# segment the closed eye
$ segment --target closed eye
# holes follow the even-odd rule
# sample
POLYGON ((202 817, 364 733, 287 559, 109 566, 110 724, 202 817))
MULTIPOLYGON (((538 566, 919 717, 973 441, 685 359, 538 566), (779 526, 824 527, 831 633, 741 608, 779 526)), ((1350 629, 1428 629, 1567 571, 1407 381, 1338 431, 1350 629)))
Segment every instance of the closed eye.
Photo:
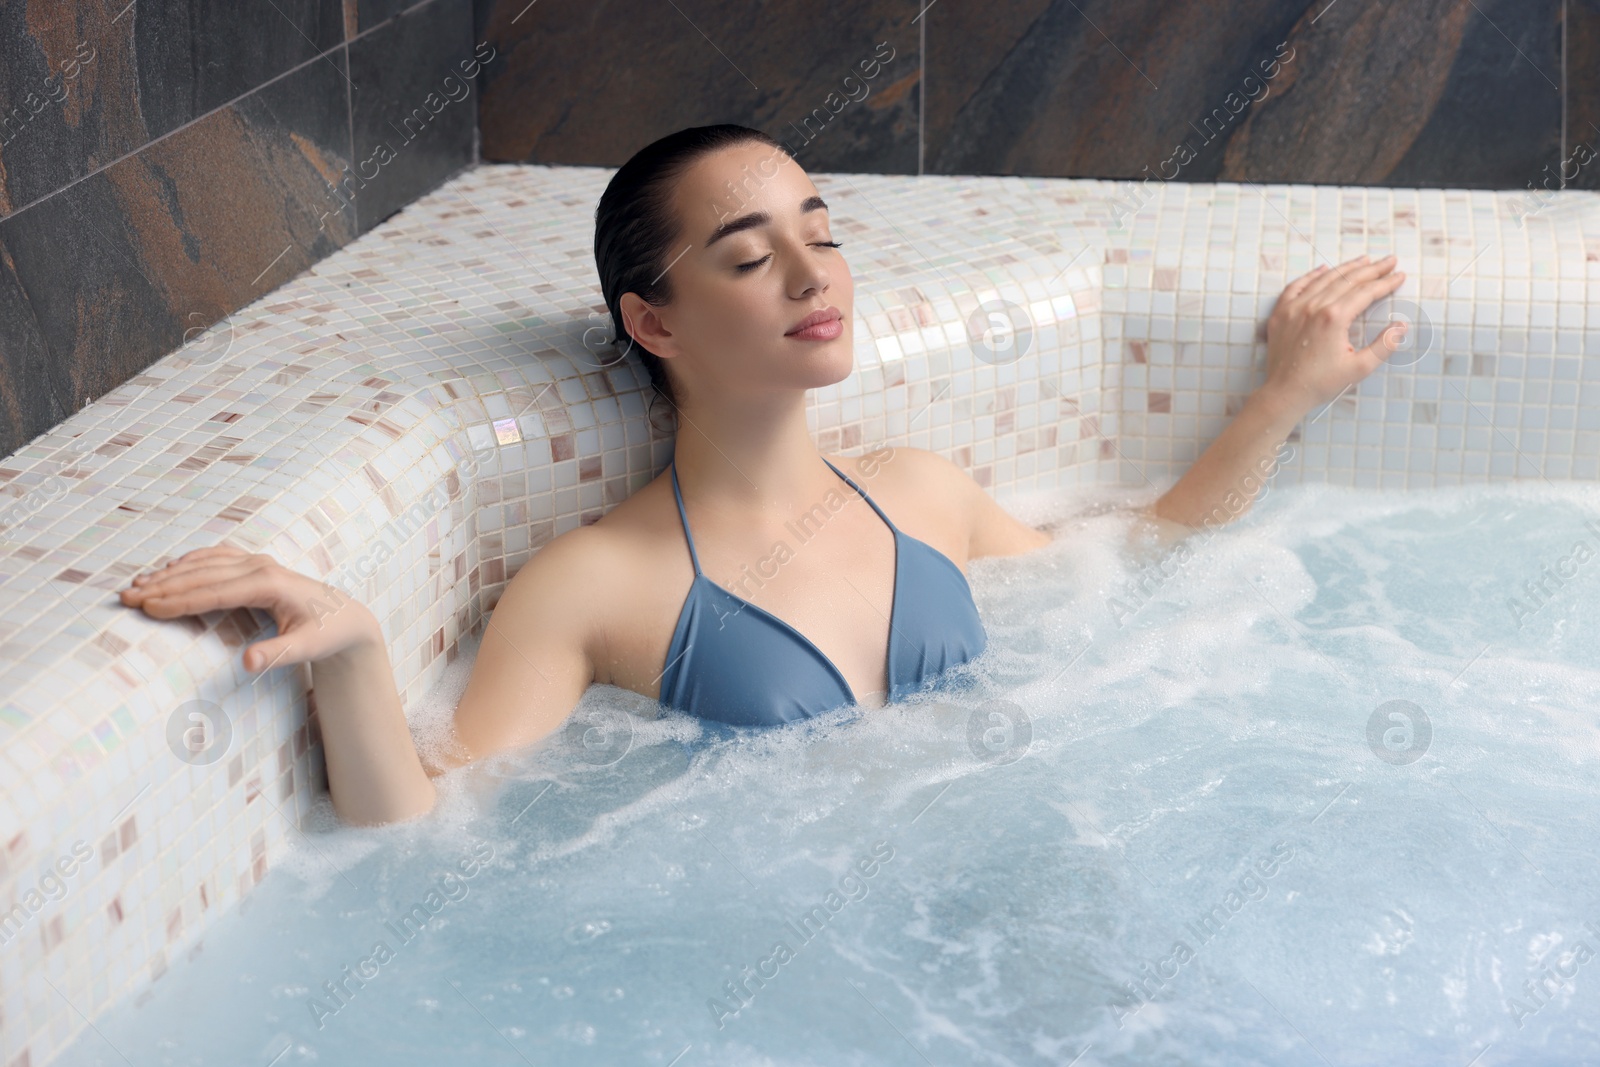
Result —
MULTIPOLYGON (((735 266, 738 271, 744 273, 754 270, 764 263, 770 258, 770 253, 757 260, 735 266)), ((817 247, 838 248, 843 246, 840 242, 831 241, 814 242, 812 246, 817 247)))

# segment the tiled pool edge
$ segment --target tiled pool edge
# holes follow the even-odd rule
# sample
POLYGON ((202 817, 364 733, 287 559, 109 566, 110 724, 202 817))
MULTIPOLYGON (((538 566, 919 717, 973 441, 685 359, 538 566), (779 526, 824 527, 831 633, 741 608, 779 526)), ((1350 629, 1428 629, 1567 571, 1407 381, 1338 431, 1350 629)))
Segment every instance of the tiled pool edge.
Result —
MULTIPOLYGON (((583 345, 571 346, 571 309, 550 306, 527 321, 530 351, 453 356, 473 346, 434 344, 451 326, 448 306, 423 331, 423 358, 401 368, 379 367, 369 351, 376 318, 305 337, 295 321, 340 325, 331 279, 368 272, 387 242, 433 242, 442 190, 229 321, 231 345, 205 340, 164 360, 1 463, 9 496, 7 585, 18 594, 0 640, 0 671, 10 683, 0 714, 8 787, 0 814, 6 900, 24 907, 0 964, 6 1026, 0 1062, 47 1062, 113 1001, 148 987, 258 882, 296 836, 322 777, 314 717, 307 723, 303 667, 250 678, 237 663, 241 644, 258 636, 263 614, 156 623, 114 601, 130 575, 190 548, 227 539, 347 588, 381 618, 408 706, 438 679, 462 635, 478 628, 506 579, 538 544, 615 504, 665 464, 671 442, 649 430, 637 364, 594 368, 583 345), (191 711, 230 725, 215 763, 186 763, 169 750, 171 728, 197 723, 191 711), (59 901, 28 896, 57 855, 63 842, 66 892, 59 901), (360 576, 363 555, 382 566, 376 583, 360 576)), ((838 422, 855 394, 836 388, 840 400, 812 412, 824 448, 864 448, 863 420, 838 422)), ((936 399, 923 422, 930 438, 974 397, 936 399)), ((1048 450, 1099 455, 1099 441, 1086 439, 1048 450)), ((383 315, 410 302, 391 295, 383 315)))
MULTIPOLYGON (((594 301, 585 217, 608 171, 495 167, 469 172, 234 319, 235 345, 202 365, 175 354, 1 464, 14 470, 25 459, 35 490, 72 458, 71 441, 101 439, 67 471, 81 491, 52 495, 29 530, 31 567, 7 558, 3 586, 61 602, 41 612, 33 599, 0 615, 1 750, 8 784, 0 831, 0 901, 13 901, 78 840, 96 853, 7 945, 0 966, 7 1065, 26 1045, 39 1065, 118 996, 145 988, 249 890, 290 844, 320 778, 319 754, 290 670, 250 682, 236 662, 251 623, 237 612, 215 625, 221 643, 191 623, 152 623, 113 600, 128 575, 190 547, 231 538, 328 579, 387 539, 395 545, 381 584, 351 587, 382 619, 408 705, 437 679, 461 636, 479 626, 499 587, 539 543, 612 505, 665 464, 669 443, 649 432, 636 368, 588 366, 580 328, 594 301), (485 243, 547 248, 558 282, 524 308, 437 298, 472 287, 480 258, 467 254, 421 298, 396 296, 428 287, 410 262, 451 243, 452 226, 485 243), (193 699, 217 702, 237 729, 222 760, 185 766, 166 747, 165 724, 193 699), (141 479, 154 470, 191 494, 186 508, 166 511, 141 479), (394 294, 334 291, 366 273, 394 285, 394 294), (474 452, 494 448, 477 481, 462 476, 474 452), (151 766, 173 769, 140 793, 151 766), (461 321, 499 308, 507 321, 461 321), (298 471, 292 458, 310 452, 320 463, 298 471), (261 689, 247 706, 230 688, 261 689), (203 404, 205 418, 173 418, 203 404)), ((1259 346, 1253 319, 1293 269, 1295 197, 1330 198, 1342 232, 1346 198, 1374 191, 1265 189, 1259 217, 1282 195, 1287 226, 1282 271, 1252 270, 1248 289, 1233 291, 1241 271, 1185 263, 1197 203, 1246 194, 1237 186, 1163 190, 1127 231, 1107 230, 1108 182, 817 176, 844 239, 857 280, 857 376, 814 396, 811 412, 819 446, 851 453, 883 440, 934 448, 961 461, 999 495, 1067 482, 1164 478, 1225 421, 1227 400, 1249 387, 1259 346), (1039 327, 1031 354, 984 363, 963 326, 978 305, 949 295, 981 274, 1039 327), (860 220, 914 217, 920 203, 968 229, 928 234, 946 256, 868 258, 899 234, 860 220), (1220 272, 1229 303, 1213 311, 1207 275, 1220 272), (1223 322, 1222 337, 1206 341, 1207 322, 1223 322)), ((1600 241, 1580 229, 1581 310, 1600 306, 1600 241)), ((1305 435, 1309 447, 1358 422, 1338 407, 1305 435)), ((1354 402, 1384 401, 1393 379, 1374 376, 1354 402)), ((1585 317, 1576 358, 1600 355, 1585 317)), ((524 277, 492 296, 539 290, 524 277)), ((1436 194, 1470 203, 1494 194, 1436 194)))

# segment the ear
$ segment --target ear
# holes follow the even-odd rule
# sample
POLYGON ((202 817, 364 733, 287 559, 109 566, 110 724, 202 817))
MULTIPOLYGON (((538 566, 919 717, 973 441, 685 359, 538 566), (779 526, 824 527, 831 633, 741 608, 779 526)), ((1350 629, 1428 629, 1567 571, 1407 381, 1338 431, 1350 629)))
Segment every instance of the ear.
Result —
POLYGON ((637 343, 662 359, 670 359, 679 354, 675 336, 667 329, 658 309, 632 292, 621 295, 619 305, 626 331, 637 343))

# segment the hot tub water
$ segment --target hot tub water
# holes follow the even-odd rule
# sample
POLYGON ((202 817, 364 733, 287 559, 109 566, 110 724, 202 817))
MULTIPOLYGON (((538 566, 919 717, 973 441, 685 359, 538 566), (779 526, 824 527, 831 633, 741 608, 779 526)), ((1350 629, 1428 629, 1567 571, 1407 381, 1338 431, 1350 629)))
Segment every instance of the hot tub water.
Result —
MULTIPOLYGON (((548 1064, 1394 1064, 1567 1064, 1600 1057, 1600 896, 1592 889, 1600 840, 1600 487, 1524 483, 1391 494, 1311 485, 1276 489, 1239 523, 1191 538, 1184 560, 1140 532, 1124 509, 1079 515, 1048 548, 1023 558, 975 560, 970 579, 991 640, 965 694, 827 716, 767 733, 707 727, 611 687, 592 688, 570 726, 548 743, 449 778, 436 814, 416 824, 368 830, 340 827, 329 812, 192 960, 176 962, 143 1003, 116 1006, 62 1056, 60 1064, 548 1064)), ((470 652, 416 718, 420 734, 439 727, 465 680, 470 652)), ((1029 518, 1082 511, 1090 496, 1062 494, 1013 506, 1029 518)))

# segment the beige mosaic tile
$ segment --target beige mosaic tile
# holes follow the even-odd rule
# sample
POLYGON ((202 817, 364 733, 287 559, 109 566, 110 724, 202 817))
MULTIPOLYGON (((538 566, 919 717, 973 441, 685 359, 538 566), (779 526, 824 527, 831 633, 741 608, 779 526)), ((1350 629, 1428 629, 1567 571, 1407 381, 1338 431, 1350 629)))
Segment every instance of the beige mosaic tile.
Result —
MULTIPOLYGON (((554 535, 597 517, 665 467, 671 444, 647 423, 643 372, 632 362, 610 366, 583 341, 605 319, 590 250, 593 209, 609 170, 486 165, 462 175, 0 463, 0 774, 0 1063, 44 1063, 114 999, 144 991, 293 846, 325 770, 302 670, 245 675, 238 651, 270 621, 245 611, 159 624, 120 606, 114 594, 134 573, 225 538, 333 583, 369 605, 382 622, 407 703, 429 690, 523 562, 554 535), (227 723, 206 764, 177 758, 172 737, 208 722, 227 723)), ((1565 193, 1534 211, 1514 193, 1174 184, 1141 191, 1130 215, 1127 183, 1034 179, 816 175, 856 278, 857 373, 813 395, 809 414, 820 448, 853 452, 887 441, 950 455, 999 497, 1083 483, 1165 484, 1183 471, 1258 381, 1264 353, 1260 324, 1282 284, 1318 262, 1397 250, 1410 277, 1395 300, 1434 340, 1304 422, 1288 477, 1397 488, 1513 477, 1600 478, 1600 196, 1565 193)))

